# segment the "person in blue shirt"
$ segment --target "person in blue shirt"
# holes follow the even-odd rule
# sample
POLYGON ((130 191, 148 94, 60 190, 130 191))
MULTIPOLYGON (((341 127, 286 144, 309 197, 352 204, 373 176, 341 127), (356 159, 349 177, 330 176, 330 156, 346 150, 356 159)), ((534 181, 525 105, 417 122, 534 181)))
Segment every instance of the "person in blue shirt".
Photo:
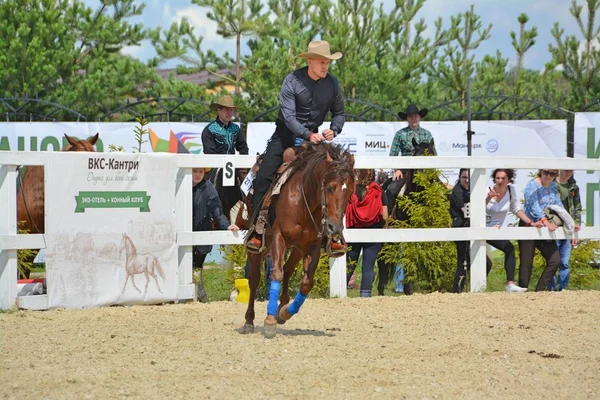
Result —
MULTIPOLYGON (((537 177, 529 182, 525 189, 525 196, 524 212, 530 220, 528 225, 521 220, 518 226, 528 226, 547 227, 552 232, 558 228, 554 223, 548 221, 544 211, 546 207, 553 205, 562 206, 557 185, 555 181, 558 171, 545 169, 538 171, 537 177)), ((555 274, 560 264, 560 257, 558 248, 555 240, 519 240, 520 253, 519 286, 526 289, 529 285, 532 271, 535 248, 539 249, 547 263, 538 282, 535 291, 547 290, 548 285, 555 274)))

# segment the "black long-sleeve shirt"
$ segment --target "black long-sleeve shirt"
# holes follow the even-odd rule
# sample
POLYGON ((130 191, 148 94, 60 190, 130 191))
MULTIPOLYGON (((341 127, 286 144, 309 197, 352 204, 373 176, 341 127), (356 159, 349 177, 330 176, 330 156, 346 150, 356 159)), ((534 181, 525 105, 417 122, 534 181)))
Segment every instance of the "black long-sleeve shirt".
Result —
MULTIPOLYGON (((216 220, 219 229, 224 230, 228 229, 229 225, 227 218, 223 213, 222 204, 215 188, 210 181, 205 179, 193 187, 192 197, 193 219, 193 231, 205 231, 212 230, 212 219, 216 220)), ((194 247, 194 251, 198 251, 203 254, 208 254, 212 249, 212 245, 199 245, 194 247)))
POLYGON ((235 149, 241 154, 246 155, 250 152, 245 138, 240 130, 239 126, 231 122, 226 125, 224 124, 217 118, 217 119, 205 127, 202 133, 203 151, 204 154, 235 154, 235 149))
POLYGON ((464 217, 464 211, 463 211, 465 204, 470 203, 470 190, 464 188, 458 181, 452 190, 450 197, 450 214, 452 218, 452 227, 465 227, 469 226, 469 218, 464 217))
POLYGON ((280 94, 280 109, 277 124, 282 124, 297 137, 308 140, 311 133, 317 132, 318 127, 322 124, 330 111, 332 115, 330 127, 336 135, 341 133, 345 120, 343 96, 338 80, 329 73, 325 78, 314 81, 308 74, 308 67, 304 67, 287 75, 283 82, 280 94))

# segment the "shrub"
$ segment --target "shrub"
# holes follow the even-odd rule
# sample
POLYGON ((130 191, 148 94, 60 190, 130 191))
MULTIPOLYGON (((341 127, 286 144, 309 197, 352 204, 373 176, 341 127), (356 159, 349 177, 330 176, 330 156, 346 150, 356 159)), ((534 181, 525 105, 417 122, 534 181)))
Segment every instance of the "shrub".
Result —
MULTIPOLYGON (((405 270, 405 282, 416 284, 419 288, 430 291, 450 290, 456 265, 456 251, 453 242, 418 242, 416 243, 391 243, 385 244, 380 252, 379 257, 387 263, 397 264, 401 263, 405 270)), ((440 182, 441 170, 430 169, 415 172, 414 181, 425 189, 420 192, 413 192, 406 196, 397 197, 397 206, 408 215, 408 221, 392 221, 389 227, 398 228, 447 228, 451 226, 451 219, 449 211, 448 189, 440 182)))

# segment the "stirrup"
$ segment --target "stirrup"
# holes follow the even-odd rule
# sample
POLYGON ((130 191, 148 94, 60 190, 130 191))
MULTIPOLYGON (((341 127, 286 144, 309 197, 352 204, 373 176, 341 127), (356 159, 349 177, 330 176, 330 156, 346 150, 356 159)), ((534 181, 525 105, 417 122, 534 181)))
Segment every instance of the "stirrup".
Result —
POLYGON ((265 238, 265 234, 260 234, 256 231, 254 225, 249 231, 245 239, 244 244, 248 253, 257 254, 263 253, 266 249, 265 238))

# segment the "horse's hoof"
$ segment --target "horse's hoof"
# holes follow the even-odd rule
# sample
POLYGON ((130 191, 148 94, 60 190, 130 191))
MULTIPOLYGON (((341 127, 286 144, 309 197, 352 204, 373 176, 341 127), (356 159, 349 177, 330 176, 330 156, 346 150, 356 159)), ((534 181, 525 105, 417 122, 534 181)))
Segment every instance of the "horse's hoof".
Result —
POLYGON ((254 325, 246 323, 241 329, 240 332, 241 333, 243 334, 254 333, 254 325))
POLYGON ((283 324, 293 316, 288 312, 289 304, 287 304, 281 308, 277 316, 277 321, 279 324, 283 324))
POLYGON ((263 333, 266 339, 267 338, 271 338, 275 337, 277 329, 277 321, 275 317, 270 315, 265 319, 263 333))

